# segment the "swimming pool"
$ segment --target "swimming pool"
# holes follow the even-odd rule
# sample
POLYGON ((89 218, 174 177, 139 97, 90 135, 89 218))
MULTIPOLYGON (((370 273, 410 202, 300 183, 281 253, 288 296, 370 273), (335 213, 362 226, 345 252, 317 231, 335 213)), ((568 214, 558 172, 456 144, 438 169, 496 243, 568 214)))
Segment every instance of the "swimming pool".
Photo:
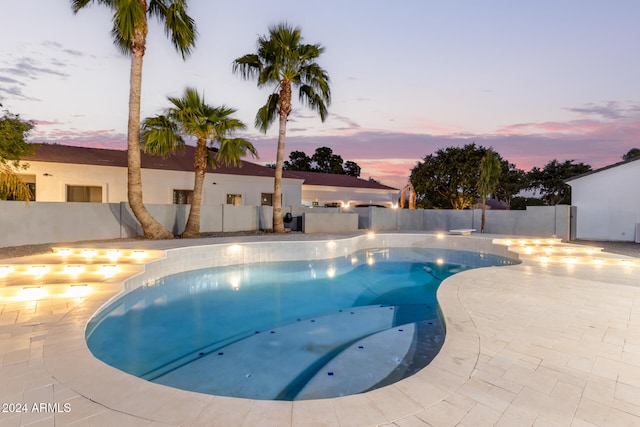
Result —
POLYGON ((435 296, 440 281, 452 274, 474 267, 513 264, 513 260, 484 252, 455 251, 443 249, 381 247, 346 253, 339 257, 321 260, 229 265, 160 277, 116 300, 92 319, 87 329, 87 343, 96 357, 124 371, 161 384, 212 394, 259 399, 297 400, 331 397, 362 392, 389 384, 417 372, 436 355, 444 339, 444 329, 435 296))

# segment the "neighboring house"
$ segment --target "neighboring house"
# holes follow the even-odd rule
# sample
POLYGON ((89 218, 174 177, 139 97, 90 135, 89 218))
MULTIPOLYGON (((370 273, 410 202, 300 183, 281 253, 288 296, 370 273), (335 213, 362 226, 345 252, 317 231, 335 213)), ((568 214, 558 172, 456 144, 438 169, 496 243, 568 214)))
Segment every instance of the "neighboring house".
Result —
POLYGON ((397 207, 399 196, 399 190, 376 182, 368 181, 346 175, 296 171, 288 171, 294 175, 303 178, 304 182, 302 186, 302 204, 308 206, 355 207, 365 205, 376 205, 384 207, 397 207))
MULTIPOLYGON (((23 159, 30 167, 20 175, 35 189, 35 200, 41 202, 92 202, 115 203, 127 201, 127 152, 123 150, 102 149, 49 144, 37 144, 34 153, 23 159)), ((254 163, 244 161, 240 167, 221 166, 215 169, 208 167, 203 188, 203 205, 231 204, 236 205, 271 205, 274 181, 274 170, 254 163)), ((166 159, 142 153, 141 160, 142 167, 143 201, 148 204, 182 204, 190 202, 194 181, 193 162, 195 148, 187 145, 184 150, 166 159)), ((287 173, 283 178, 283 205, 300 205, 302 179, 287 173)))
POLYGON ((576 223, 576 238, 581 239, 620 241, 633 241, 640 242, 640 158, 635 158, 595 170, 585 174, 566 180, 571 187, 572 205, 577 206, 576 223))
MULTIPOLYGON (((123 150, 102 149, 51 144, 35 144, 33 154, 22 158, 30 167, 19 175, 29 184, 37 202, 90 202, 117 203, 127 201, 127 152, 123 150)), ((318 205, 339 205, 376 204, 391 206, 397 202, 398 190, 379 184, 344 175, 333 175, 309 172, 283 171, 283 206, 318 205)), ((274 169, 243 160, 241 167, 221 166, 217 168, 208 167, 204 182, 203 205, 231 204, 236 205, 271 205, 274 181, 274 169)), ((148 204, 182 204, 190 202, 194 177, 193 167, 194 147, 186 146, 184 150, 165 159, 142 153, 141 158, 144 202, 148 204)))

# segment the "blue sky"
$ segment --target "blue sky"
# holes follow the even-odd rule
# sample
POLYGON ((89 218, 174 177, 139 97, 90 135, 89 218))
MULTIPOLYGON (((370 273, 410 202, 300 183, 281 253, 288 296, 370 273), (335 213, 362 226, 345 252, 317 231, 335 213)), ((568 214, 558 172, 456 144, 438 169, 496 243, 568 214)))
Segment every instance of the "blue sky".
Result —
MULTIPOLYGON (((158 114, 167 106, 166 95, 180 95, 187 85, 200 89, 209 104, 224 104, 238 109, 237 116, 250 126, 244 135, 258 147, 261 164, 275 160, 276 125, 265 136, 251 127, 257 110, 269 95, 231 73, 233 59, 254 51, 258 35, 266 33, 269 26, 282 21, 301 27, 305 42, 323 44, 326 50, 319 62, 331 75, 333 100, 326 123, 296 103, 288 126, 287 151, 297 149, 312 154, 316 147, 328 146, 345 159, 360 163, 364 178, 371 176, 389 185, 402 186, 415 162, 440 148, 473 142, 495 148, 502 156, 526 170, 553 160, 575 159, 598 167, 618 161, 630 148, 640 146, 640 29, 640 2, 636 0, 577 0, 518 2, 504 0, 452 1, 409 0, 396 2, 346 1, 303 2, 286 0, 217 2, 190 0, 190 10, 200 33, 194 53, 183 62, 157 24, 151 25, 143 72, 142 117, 158 114)), ((0 100, 6 108, 38 123, 31 140, 125 149, 129 61, 112 45, 110 12, 97 4, 73 16, 69 0, 3 1, 3 24, 0 28, 0 100)))

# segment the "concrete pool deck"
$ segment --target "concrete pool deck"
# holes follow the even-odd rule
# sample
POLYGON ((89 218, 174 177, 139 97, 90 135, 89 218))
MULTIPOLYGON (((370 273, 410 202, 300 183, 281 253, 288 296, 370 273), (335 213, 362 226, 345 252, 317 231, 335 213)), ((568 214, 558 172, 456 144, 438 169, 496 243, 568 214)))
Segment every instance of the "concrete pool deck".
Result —
MULTIPOLYGON (((132 425, 255 426, 477 426, 486 425, 521 426, 640 426, 640 260, 568 247, 565 252, 546 253, 532 240, 506 242, 504 236, 445 237, 459 239, 496 238, 519 254, 523 262, 516 266, 483 268, 457 274, 444 281, 437 296, 446 320, 447 334, 444 346, 431 364, 414 376, 375 391, 336 399, 288 402, 258 401, 211 396, 164 387, 125 374, 92 357, 83 339, 86 322, 98 308, 124 288, 123 279, 141 269, 145 261, 135 258, 132 249, 147 249, 149 257, 162 257, 162 251, 175 247, 194 245, 194 241, 142 241, 89 245, 99 249, 116 248, 132 258, 117 272, 109 273, 109 261, 98 261, 89 256, 68 259, 66 265, 84 266, 70 282, 70 273, 39 268, 60 263, 60 256, 52 254, 0 261, 0 313, 0 426, 132 425), (10 296, 16 290, 50 288, 55 295, 34 300, 10 296), (88 284, 92 293, 65 294, 60 289, 71 289, 71 284, 88 284)), ((259 240, 341 239, 346 236, 262 235, 259 240)), ((198 239, 197 245, 248 242, 257 238, 232 238, 198 239)))

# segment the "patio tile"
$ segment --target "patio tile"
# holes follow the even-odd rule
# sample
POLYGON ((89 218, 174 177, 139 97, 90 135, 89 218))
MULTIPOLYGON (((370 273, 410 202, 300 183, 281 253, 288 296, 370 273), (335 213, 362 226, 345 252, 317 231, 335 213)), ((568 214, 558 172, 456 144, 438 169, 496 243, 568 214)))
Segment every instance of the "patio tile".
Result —
POLYGON ((294 401, 292 407, 292 426, 303 426, 305 425, 321 427, 338 427, 341 425, 336 414, 330 399, 321 399, 323 400, 309 401, 294 401))
POLYGON ((405 427, 437 427, 428 423, 414 415, 409 416, 396 421, 393 423, 384 426, 405 427))
POLYGON ((439 427, 455 426, 467 415, 468 411, 458 407, 450 402, 443 400, 414 415, 420 419, 431 425, 439 427))
POLYGON ((331 400, 337 417, 341 425, 350 426, 364 426, 388 423, 392 420, 387 419, 364 394, 348 396, 331 400))
POLYGON ((242 426, 251 427, 255 426, 274 427, 284 427, 291 426, 292 414, 292 402, 260 401, 256 401, 250 408, 245 417, 242 426))
POLYGON ((481 404, 478 404, 470 410, 460 422, 457 426, 464 427, 471 427, 494 426, 502 415, 502 412, 481 404))
POLYGON ((424 408, 415 401, 413 397, 409 396, 401 391, 394 385, 390 385, 381 389, 374 390, 368 393, 367 396, 378 410, 389 420, 394 420, 419 411, 424 408))
POLYGON ((210 427, 214 422, 222 426, 240 426, 244 425, 245 420, 251 408, 255 402, 251 400, 226 398, 216 396, 212 401, 197 417, 191 425, 195 427, 210 427))

